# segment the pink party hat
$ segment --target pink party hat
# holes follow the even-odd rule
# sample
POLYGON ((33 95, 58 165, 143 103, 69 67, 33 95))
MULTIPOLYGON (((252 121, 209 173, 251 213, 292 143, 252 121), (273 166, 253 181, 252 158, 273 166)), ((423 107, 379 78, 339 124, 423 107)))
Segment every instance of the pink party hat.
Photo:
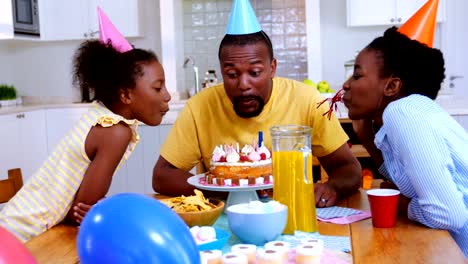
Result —
POLYGON ((106 43, 110 42, 114 48, 122 53, 134 49, 129 43, 123 36, 116 28, 112 23, 105 13, 104 13, 100 7, 98 7, 98 16, 99 24, 100 38, 101 42, 106 43))

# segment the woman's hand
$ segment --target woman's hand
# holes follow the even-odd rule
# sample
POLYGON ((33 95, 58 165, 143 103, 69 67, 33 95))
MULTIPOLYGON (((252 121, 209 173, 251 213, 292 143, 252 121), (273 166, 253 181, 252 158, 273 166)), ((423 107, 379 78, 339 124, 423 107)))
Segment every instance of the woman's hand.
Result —
POLYGON ((337 192, 329 185, 325 183, 320 183, 318 182, 314 184, 314 188, 315 202, 316 206, 320 208, 323 207, 329 207, 334 205, 337 201, 337 192))
POLYGON ((81 224, 82 221, 86 214, 92 206, 93 205, 88 205, 83 203, 79 203, 73 207, 73 218, 76 223, 81 224))

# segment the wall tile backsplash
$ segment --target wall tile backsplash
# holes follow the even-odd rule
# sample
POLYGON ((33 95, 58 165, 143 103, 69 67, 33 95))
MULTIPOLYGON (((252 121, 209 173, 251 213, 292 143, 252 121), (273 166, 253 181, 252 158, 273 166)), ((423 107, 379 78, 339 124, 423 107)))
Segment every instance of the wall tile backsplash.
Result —
MULTIPOLYGON (((285 77, 301 81, 307 77, 307 58, 306 35, 305 6, 305 0, 250 0, 263 30, 270 36, 273 44, 274 54, 278 61, 277 76, 285 77)), ((215 69, 219 80, 222 81, 217 55, 220 41, 224 36, 233 1, 229 0, 183 0, 184 57, 191 56, 199 68, 200 82, 204 80, 205 72, 211 69, 215 69)), ((194 78, 192 69, 186 68, 185 73, 186 87, 190 88, 194 86, 194 78)))

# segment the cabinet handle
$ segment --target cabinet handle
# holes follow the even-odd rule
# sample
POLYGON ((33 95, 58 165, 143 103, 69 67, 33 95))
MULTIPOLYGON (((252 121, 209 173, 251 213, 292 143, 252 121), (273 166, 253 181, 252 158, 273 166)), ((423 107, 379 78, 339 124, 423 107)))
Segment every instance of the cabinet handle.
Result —
POLYGON ((18 114, 15 116, 19 119, 24 118, 25 117, 24 113, 20 113, 22 114, 18 114))
POLYGON ((397 21, 400 22, 402 21, 402 18, 398 18, 397 21))
POLYGON ((88 36, 88 35, 89 34, 85 33, 83 34, 86 39, 88 36))
POLYGON ((455 88, 455 85, 454 80, 459 79, 457 78, 462 78, 465 76, 457 75, 453 75, 449 77, 450 82, 449 87, 450 88, 455 88))
POLYGON ((393 17, 392 19, 391 17, 390 22, 394 23, 395 19, 393 17))
POLYGON ((91 36, 89 37, 94 37, 95 34, 100 32, 99 31, 99 30, 95 31, 91 31, 89 35, 91 36))

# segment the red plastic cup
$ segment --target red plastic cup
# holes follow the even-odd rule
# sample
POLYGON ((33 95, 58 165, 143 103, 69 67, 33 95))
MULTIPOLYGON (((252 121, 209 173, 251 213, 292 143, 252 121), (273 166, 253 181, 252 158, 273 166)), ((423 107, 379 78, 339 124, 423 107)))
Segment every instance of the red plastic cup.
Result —
POLYGON ((387 228, 394 227, 396 223, 396 218, 398 202, 400 191, 393 189, 373 189, 367 191, 368 199, 370 204, 372 219, 372 223, 374 227, 383 228, 387 228))

